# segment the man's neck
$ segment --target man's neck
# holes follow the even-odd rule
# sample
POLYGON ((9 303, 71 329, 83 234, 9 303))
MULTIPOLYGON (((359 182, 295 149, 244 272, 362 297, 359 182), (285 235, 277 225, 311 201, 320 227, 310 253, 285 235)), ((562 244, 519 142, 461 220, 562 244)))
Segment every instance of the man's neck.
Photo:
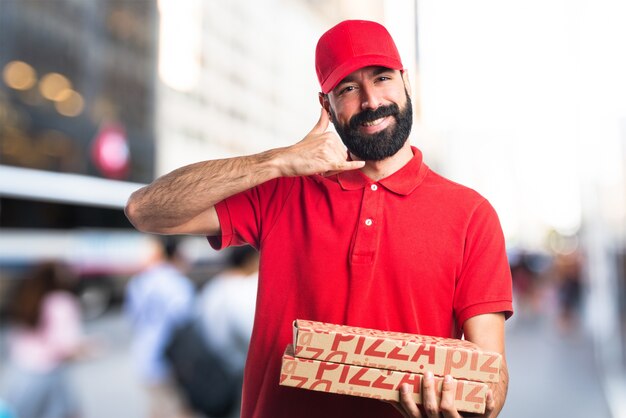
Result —
MULTIPOLYGON (((402 168, 405 165, 413 158, 413 153, 408 139, 403 147, 394 155, 381 161, 367 161, 365 166, 361 170, 366 176, 375 181, 378 181, 391 175, 402 168)), ((352 159, 358 159, 352 155, 352 159)))

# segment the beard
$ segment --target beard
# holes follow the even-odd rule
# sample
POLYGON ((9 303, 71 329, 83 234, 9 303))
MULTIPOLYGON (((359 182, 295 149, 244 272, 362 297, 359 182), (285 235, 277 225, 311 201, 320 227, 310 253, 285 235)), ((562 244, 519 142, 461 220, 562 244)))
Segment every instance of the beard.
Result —
POLYGON ((409 136, 412 125, 412 102, 405 89, 406 103, 403 109, 399 109, 398 105, 394 103, 386 106, 381 106, 374 110, 369 109, 354 115, 346 125, 342 125, 337 119, 334 111, 330 108, 331 119, 341 140, 351 153, 365 161, 381 161, 397 153, 405 143, 409 136), (364 134, 359 131, 359 127, 364 123, 376 120, 387 116, 393 116, 396 123, 379 132, 372 134, 364 134))

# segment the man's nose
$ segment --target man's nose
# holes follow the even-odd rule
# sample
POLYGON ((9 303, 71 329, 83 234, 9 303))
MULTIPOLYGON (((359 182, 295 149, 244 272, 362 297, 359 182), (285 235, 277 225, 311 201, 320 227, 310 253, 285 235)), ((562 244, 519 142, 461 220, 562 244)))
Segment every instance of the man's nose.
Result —
POLYGON ((361 89, 361 110, 372 109, 376 109, 382 104, 380 99, 376 93, 375 89, 370 86, 363 86, 361 89))

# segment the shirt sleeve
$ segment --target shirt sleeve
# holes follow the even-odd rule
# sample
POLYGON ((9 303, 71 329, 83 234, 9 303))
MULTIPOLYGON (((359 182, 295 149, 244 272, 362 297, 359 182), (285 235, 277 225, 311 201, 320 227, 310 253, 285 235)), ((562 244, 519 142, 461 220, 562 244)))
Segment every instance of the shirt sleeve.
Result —
POLYGON ((454 300, 454 309, 458 326, 460 330, 467 319, 480 314, 503 312, 507 318, 513 314, 512 301, 512 282, 510 269, 506 253, 504 238, 499 220, 495 211, 489 202, 485 200, 476 209, 470 219, 467 229, 463 259, 463 266, 457 279, 454 300))
POLYGON ((248 244, 260 250, 263 239, 269 232, 281 214, 285 202, 291 193, 296 182, 295 178, 278 178, 267 182, 253 188, 232 196, 220 202, 215 206, 220 224, 221 234, 216 236, 208 236, 207 238, 212 247, 217 250, 233 246, 248 244))

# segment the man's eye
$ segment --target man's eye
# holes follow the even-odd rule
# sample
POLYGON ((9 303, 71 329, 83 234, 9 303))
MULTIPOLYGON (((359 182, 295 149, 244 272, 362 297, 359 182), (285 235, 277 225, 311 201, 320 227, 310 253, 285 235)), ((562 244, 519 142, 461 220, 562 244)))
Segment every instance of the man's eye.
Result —
POLYGON ((354 90, 355 90, 355 86, 346 86, 340 90, 340 95, 346 93, 350 92, 354 90))
POLYGON ((377 79, 380 81, 386 81, 391 79, 390 77, 386 76, 381 76, 377 79))

